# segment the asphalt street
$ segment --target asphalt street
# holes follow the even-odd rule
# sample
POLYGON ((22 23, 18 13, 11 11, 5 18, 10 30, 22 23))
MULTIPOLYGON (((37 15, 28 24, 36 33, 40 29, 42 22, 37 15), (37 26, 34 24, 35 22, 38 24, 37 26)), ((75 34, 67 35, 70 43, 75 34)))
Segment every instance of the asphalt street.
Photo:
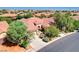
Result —
POLYGON ((38 51, 39 52, 79 52, 79 32, 76 32, 76 33, 66 36, 48 45, 38 51))

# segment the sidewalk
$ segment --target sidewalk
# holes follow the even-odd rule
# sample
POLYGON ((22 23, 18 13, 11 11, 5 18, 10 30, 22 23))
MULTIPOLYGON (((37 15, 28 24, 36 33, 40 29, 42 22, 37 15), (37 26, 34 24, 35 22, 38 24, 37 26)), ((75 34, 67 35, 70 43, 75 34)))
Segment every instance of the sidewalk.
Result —
POLYGON ((36 51, 39 50, 39 49, 44 47, 44 45, 45 47, 47 43, 43 42, 42 39, 40 39, 36 34, 34 40, 33 38, 30 44, 32 47, 32 49, 30 50, 28 50, 28 52, 32 51, 36 51))
POLYGON ((32 49, 27 51, 28 52, 35 52, 44 47, 47 46, 47 45, 52 43, 53 42, 54 42, 59 39, 68 35, 75 33, 76 32, 73 32, 69 33, 62 33, 61 32, 60 37, 53 38, 53 40, 47 43, 42 41, 42 39, 41 39, 37 36, 35 36, 35 40, 34 38, 30 44, 32 47, 32 49))

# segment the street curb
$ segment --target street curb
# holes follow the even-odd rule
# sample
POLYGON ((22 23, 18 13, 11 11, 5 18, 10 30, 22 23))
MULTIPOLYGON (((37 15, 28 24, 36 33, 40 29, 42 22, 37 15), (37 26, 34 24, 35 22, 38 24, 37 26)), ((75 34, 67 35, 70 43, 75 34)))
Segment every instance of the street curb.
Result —
POLYGON ((39 50, 52 43, 64 37, 72 34, 76 32, 72 32, 70 33, 64 33, 64 36, 57 37, 53 38, 53 40, 49 42, 44 46, 40 48, 39 47, 36 51, 34 48, 30 50, 26 51, 29 52, 35 52, 39 50))

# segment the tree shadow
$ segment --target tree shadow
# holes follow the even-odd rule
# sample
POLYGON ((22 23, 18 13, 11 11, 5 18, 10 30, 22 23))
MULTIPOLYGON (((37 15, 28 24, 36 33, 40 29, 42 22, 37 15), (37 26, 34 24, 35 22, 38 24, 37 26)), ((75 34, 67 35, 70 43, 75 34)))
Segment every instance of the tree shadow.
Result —
POLYGON ((16 46, 17 44, 16 43, 12 43, 10 42, 5 38, 3 43, 1 44, 8 47, 16 46))

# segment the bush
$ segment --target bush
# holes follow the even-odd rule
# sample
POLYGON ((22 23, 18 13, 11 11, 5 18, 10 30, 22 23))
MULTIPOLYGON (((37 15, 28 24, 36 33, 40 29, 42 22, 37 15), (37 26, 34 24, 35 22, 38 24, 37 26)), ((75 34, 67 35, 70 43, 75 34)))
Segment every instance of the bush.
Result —
POLYGON ((49 42, 51 40, 47 37, 43 37, 42 41, 43 40, 45 42, 49 42))
POLYGON ((74 26, 76 30, 77 29, 79 28, 79 20, 75 20, 74 22, 74 26))
POLYGON ((46 29, 45 30, 45 35, 50 38, 58 36, 59 32, 59 31, 55 26, 51 26, 46 29))
POLYGON ((9 24, 14 20, 10 17, 0 17, 0 21, 7 21, 8 25, 9 24))
POLYGON ((46 18, 46 15, 44 14, 42 14, 38 17, 41 18, 46 18))
POLYGON ((24 17, 20 15, 18 15, 17 14, 16 19, 22 19, 24 17))
POLYGON ((24 14, 23 18, 24 17, 25 18, 29 18, 33 17, 32 13, 28 12, 30 13, 24 14))
POLYGON ((78 16, 78 14, 73 14, 73 16, 78 16))
POLYGON ((22 40, 21 41, 19 44, 21 47, 26 48, 28 45, 29 44, 28 41, 22 40))
POLYGON ((50 14, 48 17, 48 18, 53 17, 53 14, 50 14))

